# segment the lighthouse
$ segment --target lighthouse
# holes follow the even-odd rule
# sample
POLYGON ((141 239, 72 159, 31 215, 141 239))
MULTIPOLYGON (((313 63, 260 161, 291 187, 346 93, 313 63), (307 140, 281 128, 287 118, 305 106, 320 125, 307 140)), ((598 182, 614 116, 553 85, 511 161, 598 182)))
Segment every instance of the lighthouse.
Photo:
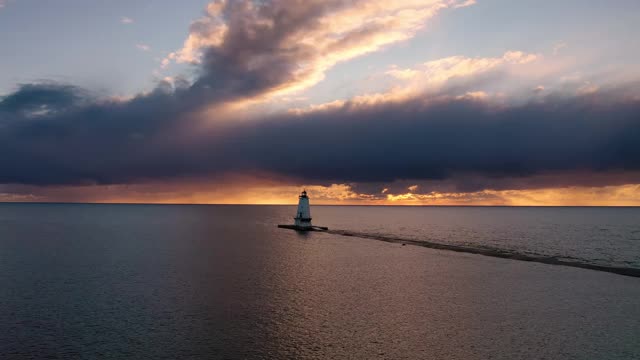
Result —
POLYGON ((317 226, 313 226, 311 222, 312 218, 311 219, 309 200, 306 190, 303 190, 299 196, 299 200, 296 214, 294 218, 294 225, 278 225, 279 228, 289 229, 303 232, 312 231, 326 231, 329 229, 327 227, 317 226))
POLYGON ((312 227, 310 210, 309 203, 309 198, 305 189, 299 196, 299 199, 296 216, 294 219, 295 221, 294 225, 303 228, 308 228, 312 227))

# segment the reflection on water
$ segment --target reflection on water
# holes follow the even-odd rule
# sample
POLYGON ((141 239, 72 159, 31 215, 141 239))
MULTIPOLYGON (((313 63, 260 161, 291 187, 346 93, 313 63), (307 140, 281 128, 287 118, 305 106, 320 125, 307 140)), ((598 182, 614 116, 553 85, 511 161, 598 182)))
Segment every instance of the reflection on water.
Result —
MULTIPOLYGON (((589 271, 446 252, 321 233, 298 233, 274 227, 291 219, 291 207, 198 206, 0 205, 0 358, 143 358, 165 359, 188 358, 463 358, 468 359, 505 358, 591 358, 626 359, 640 357, 637 339, 640 334, 639 279, 589 271)), ((369 228, 367 221, 376 222, 380 232, 389 230, 379 223, 384 220, 391 227, 410 229, 408 210, 381 215, 368 208, 342 208, 316 207, 313 214, 319 225, 369 228)), ((463 212, 463 220, 441 215, 432 215, 451 219, 450 227, 463 224, 468 232, 485 222, 463 212)), ((422 212, 416 217, 429 224, 422 212)), ((515 216, 500 221, 521 221, 515 216)))

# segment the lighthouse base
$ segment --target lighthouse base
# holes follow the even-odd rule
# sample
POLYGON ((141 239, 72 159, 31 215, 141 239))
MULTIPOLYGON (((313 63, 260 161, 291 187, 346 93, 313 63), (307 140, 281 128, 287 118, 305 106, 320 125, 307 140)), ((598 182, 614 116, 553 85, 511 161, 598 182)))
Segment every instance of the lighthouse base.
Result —
POLYGON ((278 228, 282 228, 287 229, 299 231, 327 231, 329 227, 313 226, 308 226, 288 225, 278 225, 278 228))

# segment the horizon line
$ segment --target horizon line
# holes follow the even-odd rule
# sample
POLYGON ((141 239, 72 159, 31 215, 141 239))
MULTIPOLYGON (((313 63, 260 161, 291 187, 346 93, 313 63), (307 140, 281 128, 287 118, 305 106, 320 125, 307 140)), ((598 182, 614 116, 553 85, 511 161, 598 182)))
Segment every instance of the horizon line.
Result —
MULTIPOLYGON (((533 207, 540 208, 574 208, 578 207, 585 208, 640 208, 640 205, 485 205, 479 204, 471 205, 421 204, 343 204, 337 203, 335 204, 313 204, 314 207, 323 206, 341 206, 364 207, 479 207, 483 208, 496 207, 523 208, 529 208, 533 207)), ((247 203, 157 203, 151 202, 147 203, 143 202, 68 202, 44 201, 40 202, 24 201, 0 201, 0 205, 8 204, 11 205, 22 205, 26 204, 41 205, 142 205, 147 206, 151 205, 196 206, 296 206, 296 203, 251 204, 247 203)))

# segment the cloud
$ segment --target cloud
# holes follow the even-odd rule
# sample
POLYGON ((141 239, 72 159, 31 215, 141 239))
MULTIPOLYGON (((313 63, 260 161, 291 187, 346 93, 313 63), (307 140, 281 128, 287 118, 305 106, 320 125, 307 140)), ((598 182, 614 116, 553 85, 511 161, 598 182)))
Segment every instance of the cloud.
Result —
POLYGON ((269 181, 258 183, 236 178, 231 182, 224 183, 190 182, 171 182, 124 185, 62 186, 41 187, 20 185, 0 186, 0 201, 57 202, 145 203, 210 204, 295 204, 297 199, 294 195, 305 187, 311 195, 313 204, 350 204, 354 205, 371 204, 398 205, 505 205, 528 206, 540 205, 571 206, 638 206, 640 202, 640 185, 634 184, 627 185, 591 187, 587 186, 576 186, 556 188, 509 190, 484 190, 469 192, 458 192, 452 191, 420 193, 369 194, 361 192, 351 184, 311 185, 284 185, 280 182, 269 181))
MULTIPOLYGON (((312 107, 303 111, 251 114, 216 111, 230 103, 290 92, 316 84, 332 66, 410 38, 437 12, 460 2, 407 0, 403 2, 361 1, 275 1, 270 2, 218 1, 211 3, 205 18, 193 26, 184 48, 168 60, 194 61, 195 80, 190 83, 178 77, 162 79, 154 90, 125 99, 97 99, 86 91, 70 85, 54 83, 23 84, 0 100, 0 183, 52 187, 87 186, 110 187, 141 186, 156 182, 178 182, 185 179, 228 184, 229 177, 279 179, 288 184, 309 184, 331 188, 330 196, 351 199, 387 200, 388 196, 406 196, 409 186, 413 195, 477 193, 481 196, 498 196, 484 191, 511 191, 536 180, 548 187, 571 186, 600 186, 640 181, 632 175, 640 171, 640 101, 637 97, 637 82, 618 87, 599 86, 596 91, 559 92, 548 90, 529 101, 497 102, 480 86, 496 79, 494 74, 515 67, 530 66, 541 59, 538 55, 514 51, 487 58, 456 56, 426 62, 409 69, 391 68, 387 74, 401 85, 381 94, 367 94, 312 107), (237 116, 250 117, 244 121, 236 121, 237 116)), ((531 95, 531 85, 523 88, 531 95)))
MULTIPOLYGON (((383 92, 355 96, 349 101, 351 106, 368 106, 374 104, 400 102, 419 96, 427 96, 435 99, 447 95, 453 97, 472 99, 488 98, 490 94, 486 91, 474 89, 474 86, 480 85, 493 75, 500 73, 519 66, 524 66, 541 60, 541 56, 517 51, 506 51, 502 57, 490 58, 455 56, 429 61, 412 68, 399 68, 393 64, 385 74, 400 82, 383 92)), ((304 108, 289 109, 290 113, 301 114, 316 111, 342 107, 347 102, 344 100, 335 100, 327 103, 311 105, 304 108)))
POLYGON ((476 4, 478 2, 475 0, 467 0, 463 2, 458 4, 454 5, 454 8, 459 8, 471 6, 476 4))
POLYGON ((401 80, 409 80, 414 78, 419 75, 419 72, 415 70, 411 69, 399 69, 395 66, 393 66, 390 70, 386 72, 386 74, 394 77, 401 80))
MULTIPOLYGON (((36 84, 22 84, 17 91, 1 98, 0 105, 0 113, 6 116, 11 115, 15 117, 23 116, 28 117, 47 114, 51 115, 85 103, 84 100, 89 100, 87 92, 77 87, 70 85, 63 85, 51 82, 36 84)), ((8 119, 0 117, 0 121, 4 120, 5 124, 8 119)))
POLYGON ((448 179, 460 173, 481 175, 488 178, 523 177, 548 173, 569 173, 581 170, 596 172, 638 169, 640 145, 635 144, 640 123, 637 118, 640 108, 638 103, 612 102, 599 103, 590 97, 562 98, 549 97, 540 102, 504 107, 495 107, 477 100, 450 99, 435 103, 418 99, 401 102, 352 107, 349 102, 338 108, 295 116, 288 120, 280 119, 269 126, 263 124, 251 132, 254 136, 233 140, 238 144, 248 143, 255 152, 240 151, 239 158, 248 159, 262 153, 249 167, 267 166, 281 174, 317 181, 376 182, 400 179, 448 179), (307 140, 296 143, 296 151, 291 155, 288 144, 279 145, 276 139, 302 139, 307 140), (264 146, 264 140, 271 137, 275 139, 264 146), (303 156, 306 162, 300 163, 297 156, 303 156))
POLYGON ((568 45, 566 42, 559 42, 553 45, 553 53, 554 55, 558 55, 559 54, 561 50, 565 49, 568 45))
POLYGON ((31 184, 135 183, 155 179, 187 177, 212 177, 231 174, 267 173, 302 182, 327 183, 388 182, 401 179, 446 180, 469 174, 491 179, 510 178, 514 179, 546 174, 605 173, 640 170, 640 120, 640 102, 624 99, 618 90, 565 98, 549 96, 535 102, 521 105, 496 106, 474 98, 446 98, 433 102, 418 97, 398 103, 383 103, 353 107, 349 101, 339 107, 302 114, 275 114, 255 122, 223 122, 203 131, 183 115, 187 110, 181 97, 188 95, 190 90, 169 92, 175 85, 165 83, 153 92, 124 103, 109 102, 85 106, 85 100, 62 86, 56 96, 50 86, 43 89, 27 86, 0 101, 0 149, 2 153, 0 182, 31 184), (51 107, 51 111, 22 122, 21 115, 40 108, 40 103, 51 107))
POLYGON ((149 45, 143 44, 136 44, 136 48, 142 51, 147 52, 151 50, 151 47, 149 45))
POLYGON ((403 69, 393 68, 387 72, 387 74, 401 80, 416 80, 422 83, 427 82, 434 85, 439 85, 455 77, 462 77, 474 75, 492 70, 500 66, 509 65, 521 65, 533 62, 539 59, 538 55, 525 53, 520 51, 508 51, 502 57, 494 58, 473 58, 461 56, 453 56, 441 59, 426 62, 413 69, 403 69))
POLYGON ((522 191, 569 188, 573 187, 592 188, 607 186, 624 186, 628 184, 640 184, 640 172, 628 170, 608 171, 592 171, 572 170, 523 176, 519 175, 513 176, 487 176, 480 173, 461 173, 442 178, 397 180, 381 182, 351 182, 351 187, 354 192, 369 194, 379 194, 383 188, 387 190, 383 194, 401 195, 410 192, 416 195, 423 195, 453 193, 464 194, 478 193, 488 190, 500 192, 507 191, 522 191), (415 185, 419 187, 409 192, 408 187, 415 185))
POLYGON ((120 22, 123 24, 130 24, 134 23, 134 20, 131 18, 124 16, 120 18, 120 22))
POLYGON ((247 0, 221 1, 211 2, 205 16, 192 24, 190 33, 182 49, 170 54, 164 59, 163 66, 167 66, 171 61, 196 63, 201 65, 201 76, 195 86, 206 86, 214 81, 231 93, 247 98, 258 98, 289 93, 305 89, 324 79, 326 71, 337 64, 381 49, 393 44, 409 39, 425 26, 426 22, 440 11, 458 3, 447 0, 409 0, 392 2, 377 0, 356 0, 347 2, 334 0, 284 1, 255 2, 247 0))
POLYGON ((478 205, 501 206, 593 206, 638 206, 640 202, 640 185, 630 184, 631 185, 595 187, 587 187, 575 186, 563 188, 551 188, 528 190, 484 190, 472 192, 435 192, 424 194, 405 193, 397 194, 388 194, 385 199, 384 204, 392 205, 396 204, 401 205, 478 205))
POLYGON ((595 93, 599 90, 599 86, 587 81, 577 90, 578 94, 582 95, 595 93))

